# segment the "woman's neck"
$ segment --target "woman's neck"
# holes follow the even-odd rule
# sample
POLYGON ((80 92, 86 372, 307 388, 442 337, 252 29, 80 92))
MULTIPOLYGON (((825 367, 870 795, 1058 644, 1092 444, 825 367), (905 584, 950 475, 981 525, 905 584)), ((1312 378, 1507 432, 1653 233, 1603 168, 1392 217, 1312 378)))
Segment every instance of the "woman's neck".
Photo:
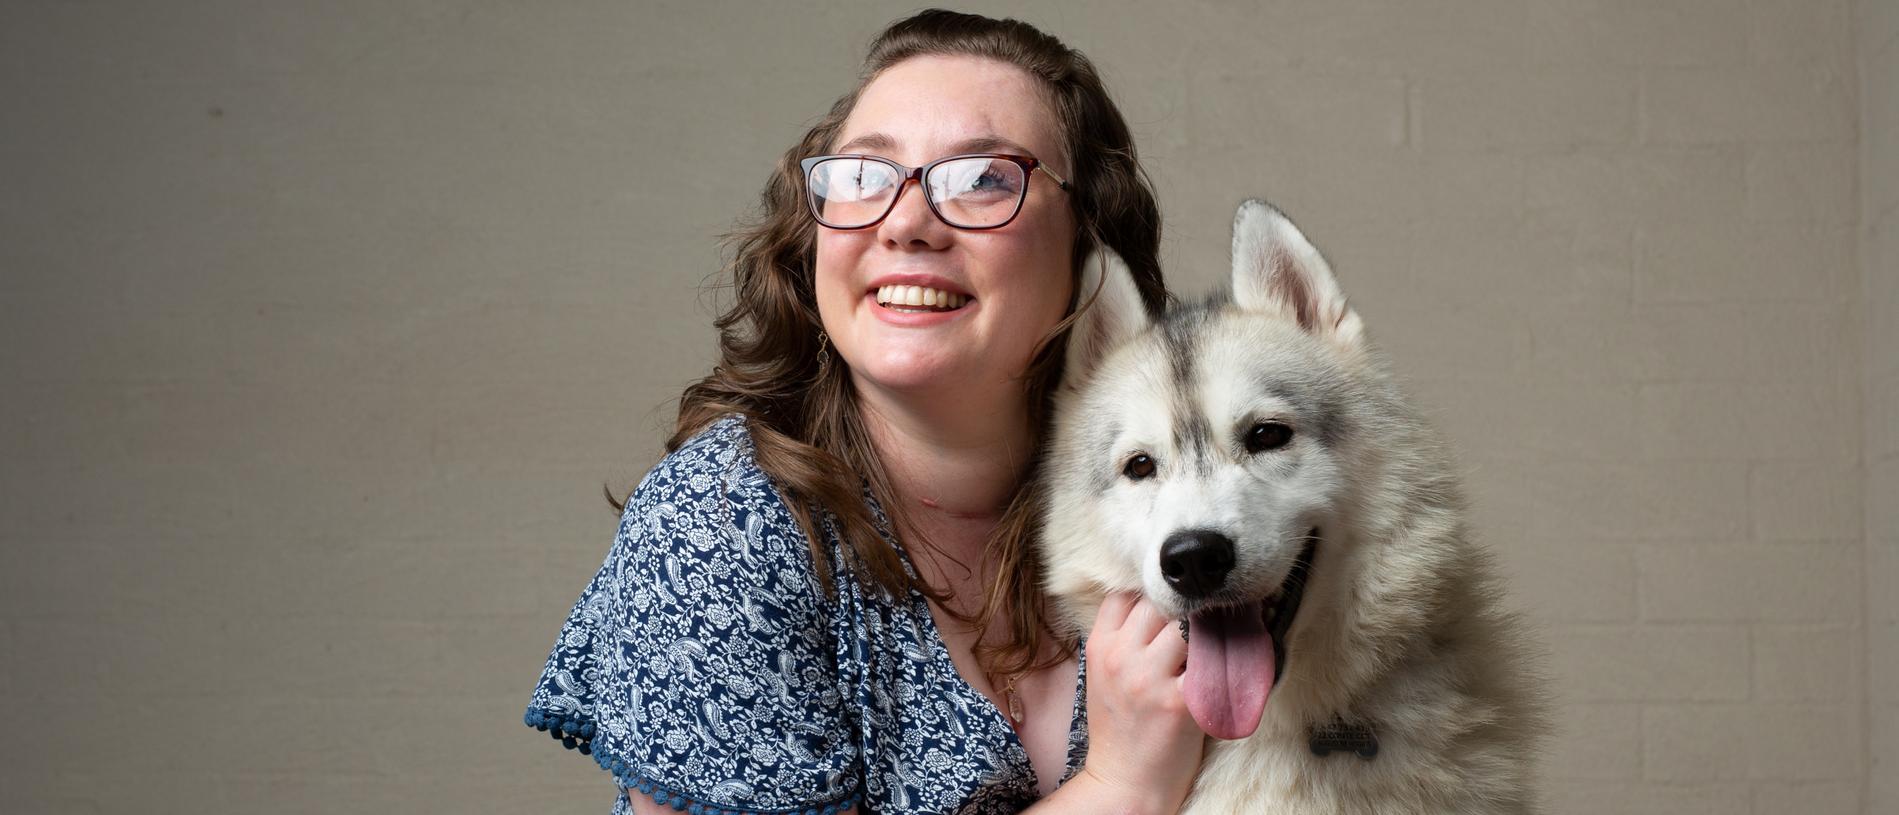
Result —
POLYGON ((906 517, 946 555, 961 560, 981 554, 981 546, 1014 495, 1032 452, 1032 437, 1021 395, 984 402, 968 398, 929 401, 906 399, 872 388, 859 388, 858 396, 864 423, 906 517))

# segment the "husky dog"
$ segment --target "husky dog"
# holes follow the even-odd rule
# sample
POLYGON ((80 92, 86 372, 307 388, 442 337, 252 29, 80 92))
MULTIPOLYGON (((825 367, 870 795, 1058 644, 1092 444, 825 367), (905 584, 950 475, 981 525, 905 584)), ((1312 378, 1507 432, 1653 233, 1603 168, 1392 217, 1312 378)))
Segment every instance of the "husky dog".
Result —
POLYGON ((1235 218, 1230 291, 1150 319, 1123 264, 1108 252, 1089 261, 1080 296, 1097 298, 1074 328, 1046 468, 1048 503, 1040 549, 1047 586, 1072 632, 1085 632, 1107 592, 1137 591, 1181 625, 1189 650, 1181 685, 1187 708, 1211 740, 1185 812, 1278 814, 1527 813, 1538 811, 1533 779, 1542 705, 1527 642, 1503 610, 1488 557, 1472 540, 1449 452, 1399 393, 1322 256, 1280 211, 1249 200, 1235 218))

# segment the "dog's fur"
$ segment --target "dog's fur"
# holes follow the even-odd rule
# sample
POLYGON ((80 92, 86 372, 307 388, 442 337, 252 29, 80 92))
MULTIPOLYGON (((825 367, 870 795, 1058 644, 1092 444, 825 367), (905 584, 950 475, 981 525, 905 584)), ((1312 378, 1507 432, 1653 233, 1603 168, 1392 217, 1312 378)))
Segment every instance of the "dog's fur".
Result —
POLYGON ((1472 541, 1462 494, 1448 451, 1398 391, 1324 259, 1282 212, 1250 200, 1235 217, 1231 289, 1153 319, 1145 310, 1124 265, 1107 252, 1088 261, 1080 297, 1093 300, 1074 328, 1045 471, 1049 499, 1040 549, 1047 585, 1072 633, 1085 633, 1107 592, 1137 591, 1176 620, 1207 606, 1258 601, 1280 591, 1310 530, 1319 530, 1305 590, 1284 642, 1283 672, 1252 735, 1230 741, 1211 740, 1186 812, 1299 814, 1536 813, 1535 750, 1545 723, 1532 652, 1512 616, 1502 611, 1489 557, 1472 541), (1187 528, 1217 530, 1232 539, 1237 561, 1220 594, 1196 603, 1169 586, 1157 561, 1163 539, 1187 528), (1379 750, 1369 761, 1346 750, 1321 757, 1308 747, 1313 728, 1336 721, 1370 728, 1379 750), (1286 446, 1248 454, 1240 436, 1269 419, 1293 428, 1286 446), (1136 454, 1150 455, 1154 475, 1135 480, 1124 468, 1136 454))

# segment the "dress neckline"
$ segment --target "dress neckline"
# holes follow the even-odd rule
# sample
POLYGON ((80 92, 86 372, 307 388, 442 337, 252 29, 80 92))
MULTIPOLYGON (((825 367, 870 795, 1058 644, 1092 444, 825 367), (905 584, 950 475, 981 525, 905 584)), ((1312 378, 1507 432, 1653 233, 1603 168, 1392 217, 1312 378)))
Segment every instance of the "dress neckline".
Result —
MULTIPOLYGON (((1030 789, 1040 798, 1040 777, 1017 730, 1010 724, 1004 711, 988 697, 975 688, 957 667, 924 596, 913 588, 909 592, 913 613, 922 619, 921 625, 927 627, 926 642, 933 663, 952 678, 953 687, 972 708, 982 710, 982 715, 988 727, 1001 731, 1009 745, 1021 753, 1030 789)), ((1075 684, 1067 731, 1067 749, 1064 756, 1062 783, 1079 770, 1079 750, 1084 723, 1085 693, 1085 660, 1078 648, 1074 680, 1075 684)))
MULTIPOLYGON (((985 723, 992 729, 1000 730, 1014 754, 1020 754, 1031 794, 1041 797, 1039 776, 1018 733, 1008 720, 1005 712, 973 686, 956 666, 926 598, 913 586, 907 591, 913 615, 920 617, 927 632, 925 637, 932 662, 951 677, 952 687, 971 708, 981 710, 985 723)), ((1068 739, 1061 782, 1065 782, 1078 771, 1085 741, 1081 731, 1085 724, 1085 682, 1086 664, 1084 648, 1078 646, 1076 652, 1075 687, 1067 732, 1068 739)), ((865 495, 881 537, 891 545, 901 560, 907 574, 916 580, 917 571, 909 553, 892 532, 887 515, 866 484, 865 495)))

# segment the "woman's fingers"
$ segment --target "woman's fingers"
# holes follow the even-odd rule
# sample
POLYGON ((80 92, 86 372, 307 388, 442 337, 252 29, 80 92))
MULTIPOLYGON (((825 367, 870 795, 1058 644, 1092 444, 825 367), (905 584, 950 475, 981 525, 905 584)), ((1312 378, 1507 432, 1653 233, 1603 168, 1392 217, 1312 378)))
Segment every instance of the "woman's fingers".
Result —
POLYGON ((1103 602, 1090 638, 1096 649, 1110 649, 1140 656, 1135 664, 1145 667, 1161 667, 1169 675, 1178 674, 1184 664, 1187 650, 1185 640, 1179 632, 1180 623, 1165 616, 1151 603, 1139 594, 1122 592, 1109 595, 1103 602))
POLYGON ((1122 627, 1135 603, 1139 595, 1129 592, 1116 592, 1107 595, 1100 607, 1094 625, 1094 634, 1098 635, 1103 633, 1115 631, 1122 627))
POLYGON ((1117 594, 1106 598, 1087 646, 1088 718, 1091 745, 1086 770, 1095 777, 1109 779, 1127 789, 1172 791, 1167 794, 1184 798, 1199 765, 1205 738, 1186 706, 1179 679, 1186 652, 1175 621, 1170 620, 1151 603, 1134 594, 1117 594))
POLYGON ((1164 615, 1142 595, 1130 592, 1117 592, 1108 595, 1098 609, 1091 640, 1105 635, 1133 643, 1138 647, 1147 645, 1158 639, 1161 632, 1178 626, 1178 622, 1164 615))
POLYGON ((1155 665, 1168 665, 1172 673, 1179 674, 1184 668, 1188 649, 1186 637, 1182 635, 1180 623, 1173 622, 1158 631, 1145 646, 1145 654, 1155 665))
POLYGON ((1134 604, 1128 615, 1127 621, 1123 627, 1127 629, 1131 639, 1138 643, 1145 644, 1154 640, 1158 632, 1176 624, 1165 616, 1142 596, 1134 604))

